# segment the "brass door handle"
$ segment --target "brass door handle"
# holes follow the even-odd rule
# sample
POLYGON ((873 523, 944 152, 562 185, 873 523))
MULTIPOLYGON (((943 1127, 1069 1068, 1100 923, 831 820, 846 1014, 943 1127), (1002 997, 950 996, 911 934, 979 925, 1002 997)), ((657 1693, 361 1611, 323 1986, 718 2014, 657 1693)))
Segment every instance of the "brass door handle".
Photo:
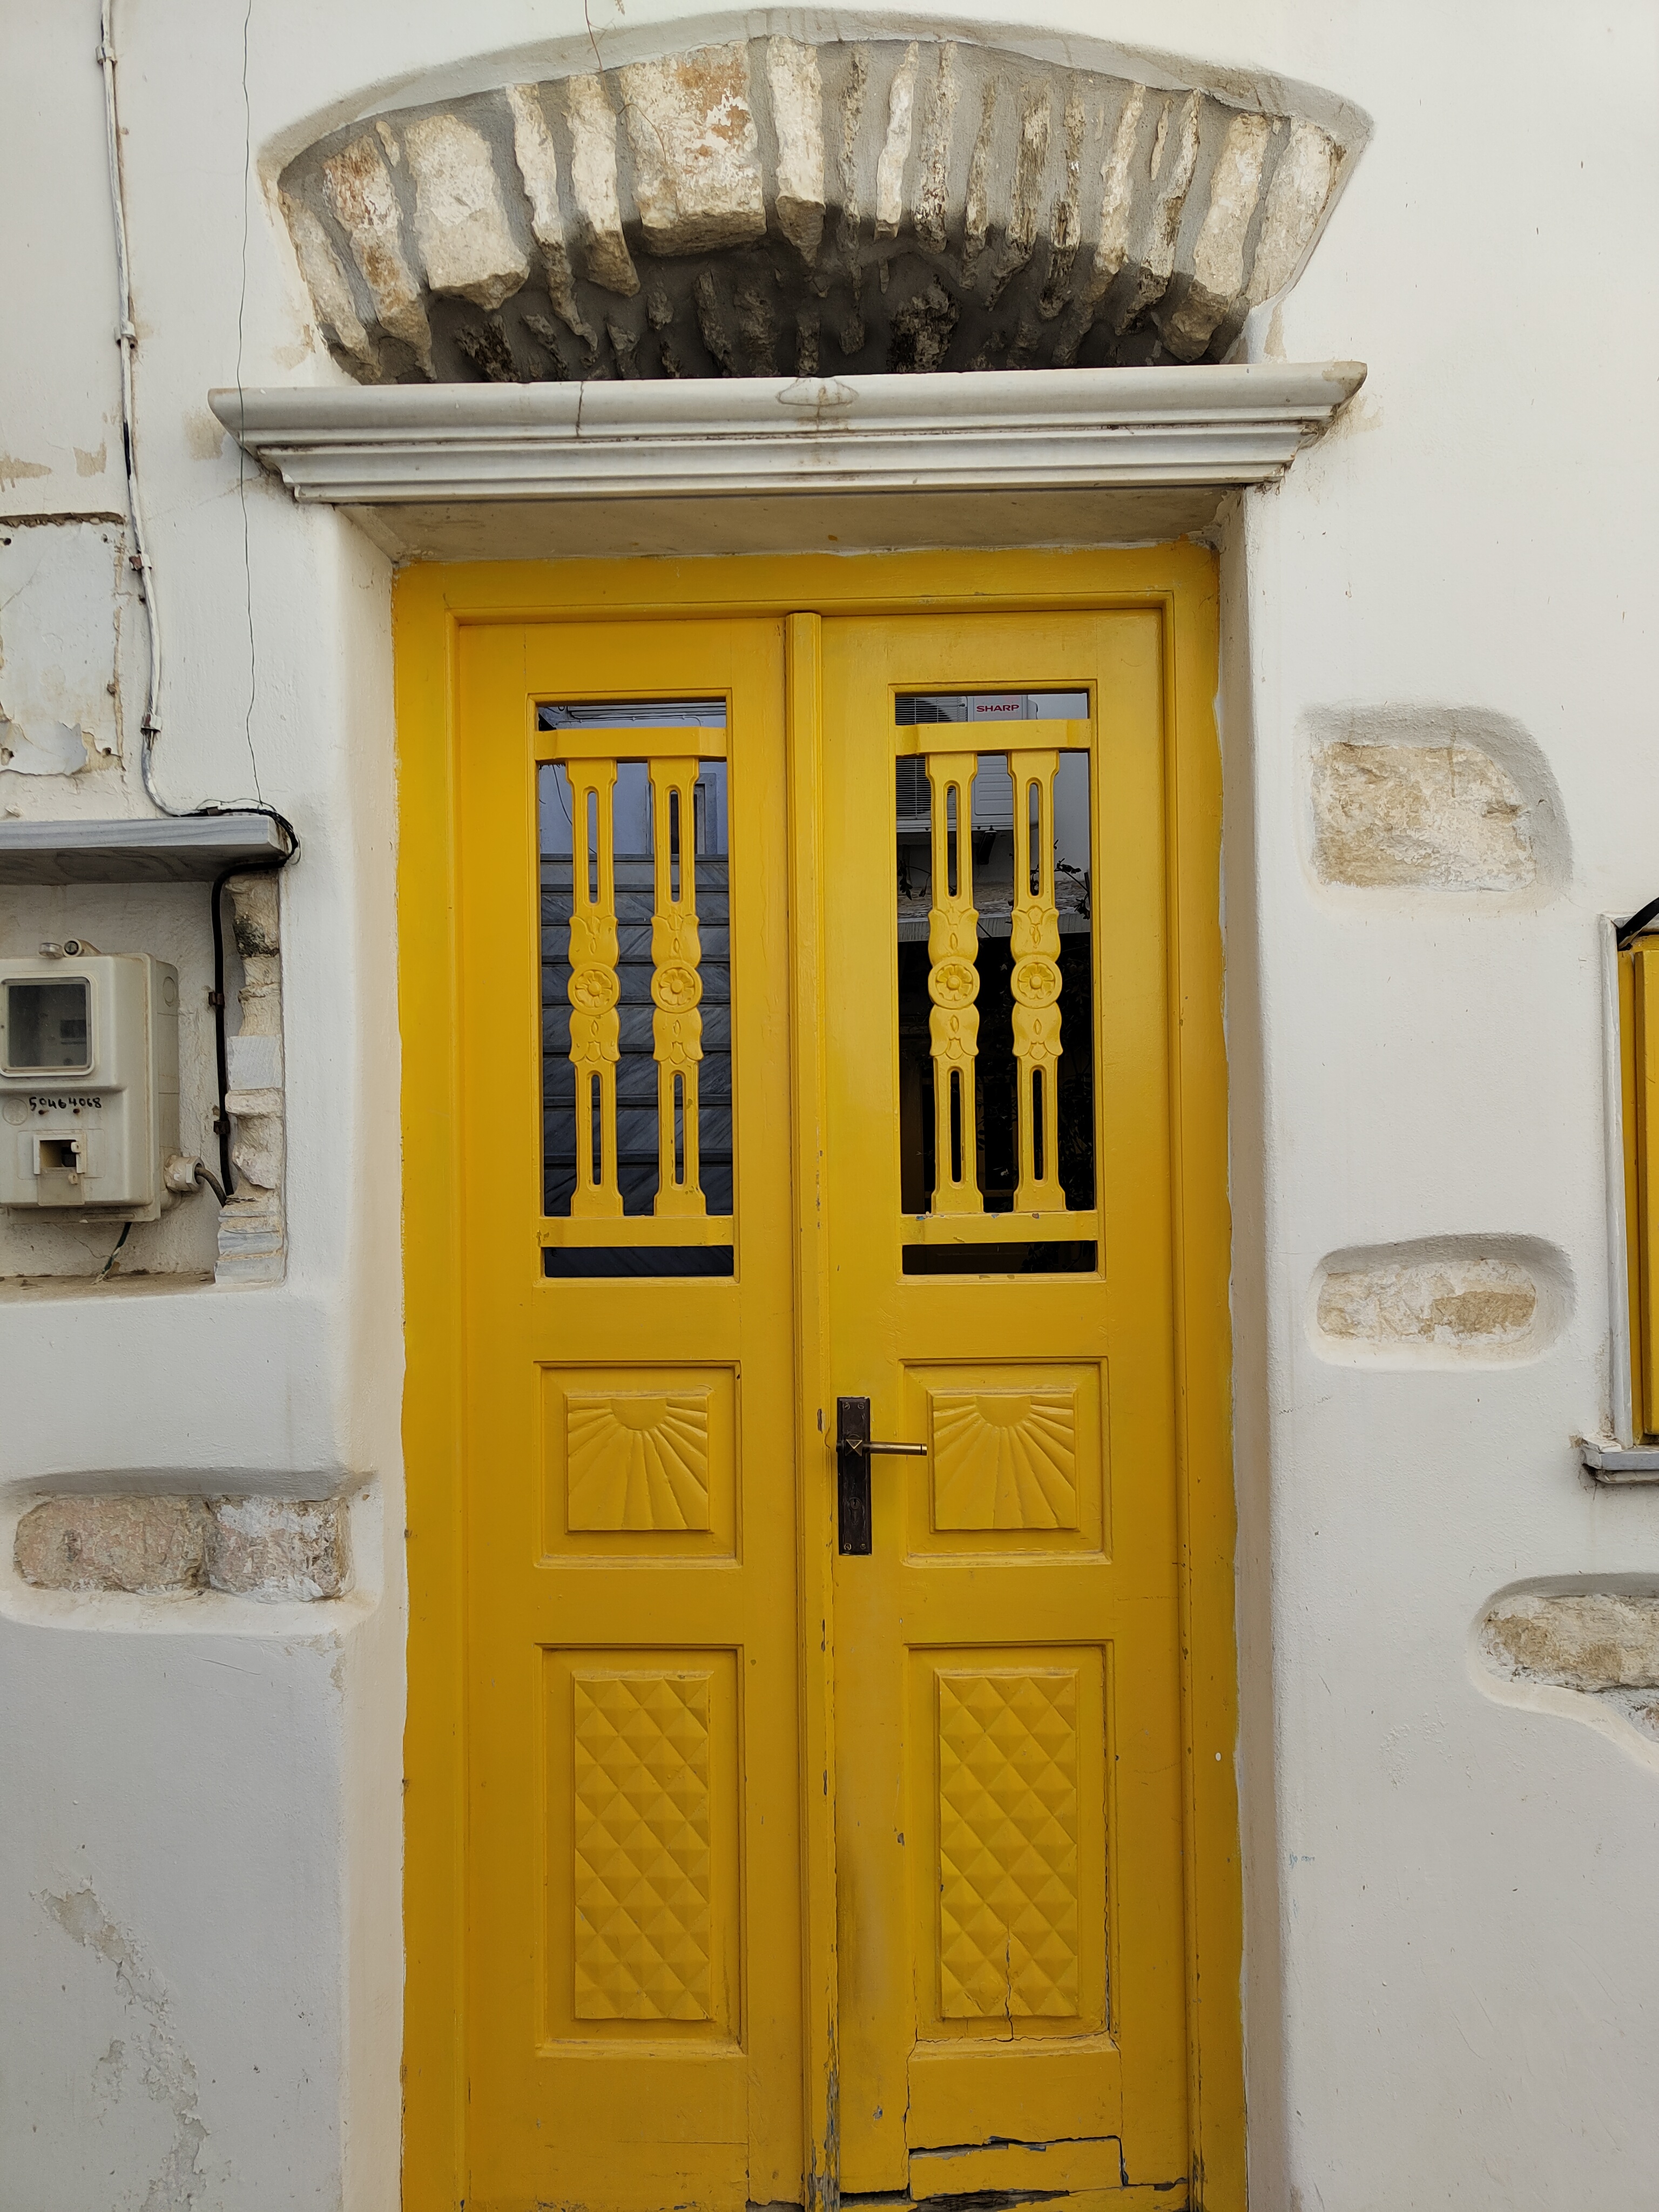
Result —
POLYGON ((873 1455, 927 1456, 927 1446, 920 1443, 880 1441, 871 1437, 871 1401, 867 1397, 838 1397, 836 1436, 838 1482, 838 1551, 844 1556, 868 1556, 872 1550, 872 1518, 869 1462, 873 1455))
POLYGON ((875 1454, 926 1456, 928 1447, 921 1443, 876 1441, 870 1437, 871 1401, 866 1397, 838 1397, 837 1401, 836 1446, 838 1450, 862 1455, 875 1454))

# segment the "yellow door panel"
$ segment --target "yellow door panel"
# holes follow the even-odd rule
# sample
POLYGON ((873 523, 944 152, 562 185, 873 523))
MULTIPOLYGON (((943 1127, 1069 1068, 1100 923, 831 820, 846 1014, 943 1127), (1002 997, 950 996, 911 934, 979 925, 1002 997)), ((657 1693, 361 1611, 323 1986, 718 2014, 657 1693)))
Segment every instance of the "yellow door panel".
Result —
POLYGON ((870 1550, 837 1559, 836 1596, 843 2190, 899 2191, 926 2148, 1122 2135, 1132 2174, 1170 2181, 1186 2171, 1187 2112, 1168 1064, 1163 647, 1158 621, 1137 611, 1063 617, 905 617, 825 624, 827 957, 844 984, 829 1001, 828 1157, 835 1388, 870 1401, 870 1432, 925 1455, 865 1458, 870 1550))
POLYGON ((1181 2212, 1201 2165, 1212 2212, 1243 2209, 1237 2073, 1237 1891, 1224 1461, 1225 1245, 1212 735, 1213 655, 1200 617, 1208 556, 1170 548, 1154 556, 583 568, 553 620, 533 570, 425 571, 400 582, 410 1480, 409 2204, 494 2212, 720 2212, 1030 2193, 1087 2212, 1141 2200, 1181 2212), (1199 2007, 1198 1946, 1220 1997, 1199 2007))
POLYGON ((785 860, 780 625, 746 623, 471 630, 459 656, 462 1128, 468 1403, 465 1456, 469 1599, 468 2082, 472 2204, 735 2207, 793 2194, 802 2166, 794 1527, 787 1067, 771 1043, 788 1000, 787 944, 772 885, 785 860))

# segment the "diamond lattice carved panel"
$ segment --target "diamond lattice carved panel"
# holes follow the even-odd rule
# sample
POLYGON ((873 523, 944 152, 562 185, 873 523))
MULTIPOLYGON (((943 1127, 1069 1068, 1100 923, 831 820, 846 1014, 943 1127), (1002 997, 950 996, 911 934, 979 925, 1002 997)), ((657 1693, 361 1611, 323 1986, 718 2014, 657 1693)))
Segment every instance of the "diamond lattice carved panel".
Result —
POLYGON ((575 1675, 574 1933, 575 2014, 578 2018, 698 2021, 708 2019, 711 1950, 710 1684, 708 1673, 659 1673, 575 1675))
POLYGON ((1075 1390, 1068 1388, 1052 1390, 931 1394, 934 1526, 940 1530, 1077 1528, 1079 1525, 1075 1390))
POLYGON ((706 1530, 709 1528, 709 1397, 706 1391, 665 1394, 641 1392, 571 1395, 565 1400, 569 1526, 579 1530, 706 1530))
POLYGON ((1081 2010, 1079 1905, 1078 1675, 1072 1669, 939 1674, 940 2012, 944 2018, 1073 2017, 1081 2010))

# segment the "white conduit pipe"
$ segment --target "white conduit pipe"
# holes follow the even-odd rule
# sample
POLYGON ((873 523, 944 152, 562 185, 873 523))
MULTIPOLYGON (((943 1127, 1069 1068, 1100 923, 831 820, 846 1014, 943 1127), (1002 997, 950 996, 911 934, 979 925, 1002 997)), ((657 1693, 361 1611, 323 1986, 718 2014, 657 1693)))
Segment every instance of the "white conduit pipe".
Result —
POLYGON ((175 817, 192 811, 171 805, 157 791, 152 777, 152 749, 161 726, 162 637, 151 561, 149 554, 136 458, 133 356, 137 337, 133 322, 116 83, 116 58, 112 33, 112 0, 102 0, 98 58, 103 73, 108 171, 117 260, 118 318, 116 333, 121 363, 122 434, 126 492, 132 538, 131 564, 139 575, 140 594, 145 609, 149 652, 145 708, 141 722, 140 768, 144 792, 161 812, 175 817))

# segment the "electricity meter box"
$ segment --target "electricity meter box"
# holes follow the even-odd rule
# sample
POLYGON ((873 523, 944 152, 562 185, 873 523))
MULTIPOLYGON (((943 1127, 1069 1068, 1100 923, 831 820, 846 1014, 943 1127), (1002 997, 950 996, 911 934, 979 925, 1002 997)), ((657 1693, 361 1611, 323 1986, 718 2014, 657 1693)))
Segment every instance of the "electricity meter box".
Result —
POLYGON ((158 1218, 166 1201, 164 1161, 177 1151, 179 1116, 178 982, 175 968, 146 955, 76 954, 0 961, 0 1206, 141 1221, 158 1218))

